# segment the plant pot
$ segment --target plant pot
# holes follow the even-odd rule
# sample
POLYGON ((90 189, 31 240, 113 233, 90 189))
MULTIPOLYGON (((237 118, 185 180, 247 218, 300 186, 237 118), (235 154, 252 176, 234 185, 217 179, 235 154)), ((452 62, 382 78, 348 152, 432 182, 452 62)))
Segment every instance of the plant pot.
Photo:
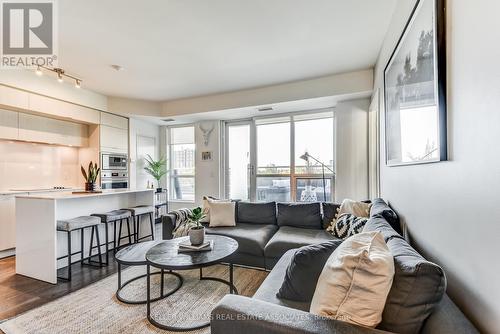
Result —
POLYGON ((205 232, 205 228, 203 227, 199 228, 191 228, 189 232, 189 236, 191 244, 194 245, 199 245, 203 243, 204 242, 205 232))
POLYGON ((95 191, 97 188, 96 183, 85 183, 85 191, 95 191))

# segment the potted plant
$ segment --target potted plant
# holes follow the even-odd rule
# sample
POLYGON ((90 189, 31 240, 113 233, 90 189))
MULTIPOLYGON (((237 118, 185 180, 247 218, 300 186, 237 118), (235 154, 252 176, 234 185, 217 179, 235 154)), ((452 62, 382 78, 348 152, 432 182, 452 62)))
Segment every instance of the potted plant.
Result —
POLYGON ((83 166, 81 166, 81 171, 84 178, 86 182, 85 185, 85 191, 96 191, 96 181, 100 171, 100 168, 98 168, 97 163, 93 164, 91 160, 88 167, 88 171, 85 170, 83 166))
POLYGON ((143 168, 147 173, 151 175, 157 181, 158 185, 157 192, 161 192, 162 190, 161 186, 160 185, 161 178, 167 173, 166 166, 166 158, 162 157, 158 160, 154 160, 149 154, 145 159, 147 166, 143 168))
POLYGON ((191 245, 199 245, 204 242, 205 232, 205 228, 200 222, 206 215, 204 211, 203 211, 201 207, 193 208, 192 212, 188 216, 189 221, 192 226, 188 232, 190 239, 191 245))

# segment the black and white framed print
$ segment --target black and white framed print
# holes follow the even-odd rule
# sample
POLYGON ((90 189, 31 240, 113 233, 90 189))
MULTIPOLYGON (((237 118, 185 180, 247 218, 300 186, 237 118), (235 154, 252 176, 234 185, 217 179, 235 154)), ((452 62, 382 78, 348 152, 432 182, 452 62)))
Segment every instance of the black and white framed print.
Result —
POLYGON ((447 160, 446 76, 445 5, 445 0, 418 0, 414 9, 399 41, 384 71, 385 127, 386 165, 391 166, 436 162, 447 160))

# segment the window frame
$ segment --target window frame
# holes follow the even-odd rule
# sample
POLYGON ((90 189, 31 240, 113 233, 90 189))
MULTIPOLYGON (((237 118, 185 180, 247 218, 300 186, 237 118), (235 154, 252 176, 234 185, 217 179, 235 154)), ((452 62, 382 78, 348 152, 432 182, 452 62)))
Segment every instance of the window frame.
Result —
POLYGON ((168 184, 169 202, 178 203, 195 203, 196 199, 196 126, 193 122, 188 124, 181 124, 177 125, 167 126, 166 137, 167 135, 166 142, 168 161, 168 184), (174 163, 172 146, 181 144, 171 144, 171 133, 173 129, 177 129, 179 128, 193 128, 193 133, 194 139, 192 145, 194 145, 194 160, 193 175, 180 175, 174 176, 172 172, 173 170, 173 161, 174 163), (174 178, 179 179, 185 178, 189 179, 193 179, 193 192, 194 196, 193 200, 181 199, 175 199, 174 187, 172 186, 174 178))

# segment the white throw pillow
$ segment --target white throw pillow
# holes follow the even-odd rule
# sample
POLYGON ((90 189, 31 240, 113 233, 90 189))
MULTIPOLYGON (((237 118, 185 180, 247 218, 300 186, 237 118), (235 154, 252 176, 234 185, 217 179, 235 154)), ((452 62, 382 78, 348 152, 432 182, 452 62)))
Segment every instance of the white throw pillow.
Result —
POLYGON ((349 199, 344 199, 340 207, 337 212, 336 217, 337 218, 339 217, 343 214, 348 213, 353 215, 357 217, 364 217, 369 218, 370 216, 370 212, 371 204, 367 203, 360 202, 349 199))
POLYGON ((204 214, 205 212, 205 217, 200 221, 203 223, 209 223, 210 221, 210 208, 209 203, 212 202, 230 202, 230 200, 227 200, 215 199, 205 196, 203 196, 203 200, 202 207, 204 214))
POLYGON ((375 328, 382 320, 382 315, 388 294, 392 285, 394 273, 394 260, 380 232, 365 232, 353 236, 345 240, 332 254, 328 259, 319 278, 311 304, 310 313, 339 320, 367 327, 375 328))
POLYGON ((210 220, 209 227, 227 227, 236 226, 235 217, 235 202, 209 201, 210 215, 210 220))

